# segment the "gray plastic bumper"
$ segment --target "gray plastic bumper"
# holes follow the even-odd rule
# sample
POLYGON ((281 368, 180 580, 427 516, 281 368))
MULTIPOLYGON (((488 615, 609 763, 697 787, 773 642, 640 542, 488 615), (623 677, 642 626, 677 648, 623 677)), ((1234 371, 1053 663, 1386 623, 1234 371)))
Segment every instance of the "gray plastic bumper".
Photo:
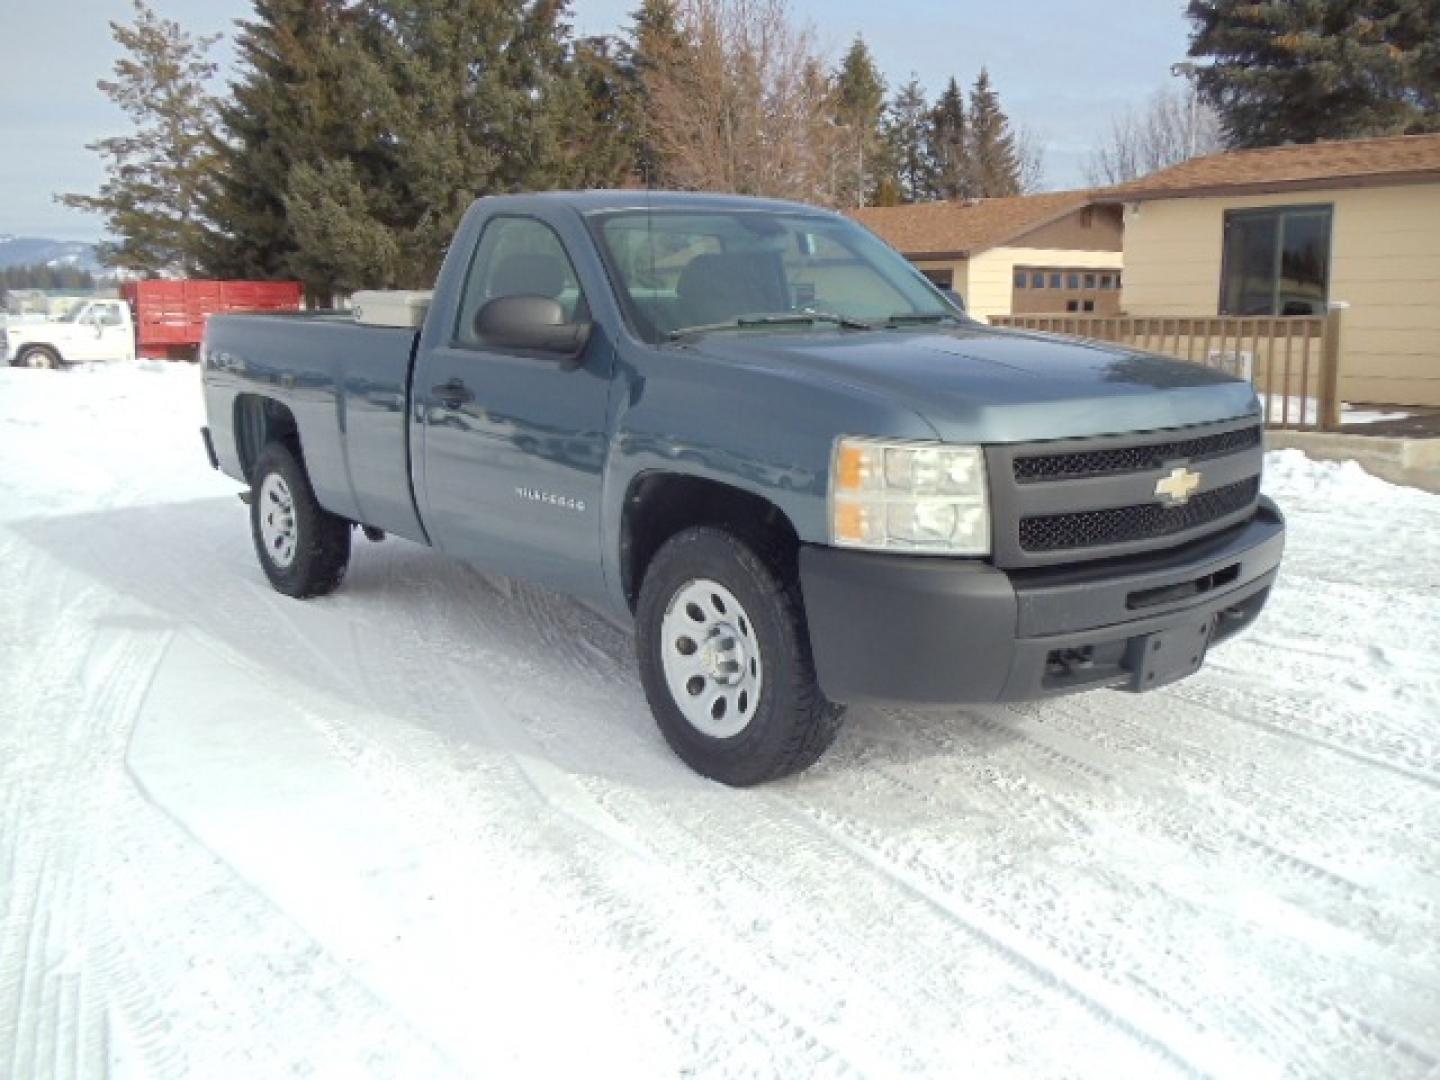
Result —
POLYGON ((826 695, 836 702, 939 704, 1028 700, 1104 686, 1136 690, 1153 689, 1192 673, 1203 663, 1206 649, 1249 626, 1265 604, 1283 552, 1285 525, 1277 507, 1266 498, 1250 521, 1180 548, 1142 556, 1006 573, 980 561, 900 556, 805 545, 800 556, 801 580, 818 680, 826 695))

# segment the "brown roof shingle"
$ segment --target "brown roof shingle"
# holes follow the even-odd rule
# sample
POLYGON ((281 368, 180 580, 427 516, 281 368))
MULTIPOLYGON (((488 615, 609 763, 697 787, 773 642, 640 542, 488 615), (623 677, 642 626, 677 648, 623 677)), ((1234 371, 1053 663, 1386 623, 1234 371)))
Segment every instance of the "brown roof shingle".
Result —
POLYGON ((1000 245, 1097 201, 1095 192, 1080 190, 986 199, 921 203, 891 207, 865 207, 849 211, 850 215, 907 256, 942 255, 971 255, 1000 245))
POLYGON ((1128 201, 1222 193, 1423 181, 1430 177, 1440 182, 1440 134, 1386 137, 1292 145, 1220 153, 1194 159, 1097 193, 1105 201, 1128 201))

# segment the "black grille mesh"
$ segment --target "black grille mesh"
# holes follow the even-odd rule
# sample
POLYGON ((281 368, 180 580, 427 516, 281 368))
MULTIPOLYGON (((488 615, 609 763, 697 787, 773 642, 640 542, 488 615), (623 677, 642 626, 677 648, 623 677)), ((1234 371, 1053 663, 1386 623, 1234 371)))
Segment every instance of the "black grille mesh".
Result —
POLYGON ((1019 457, 1013 463, 1015 478, 1020 484, 1154 470, 1179 459, 1194 461, 1226 455, 1254 448, 1261 444, 1261 427, 1255 426, 1188 439, 1144 445, 1019 457))
POLYGON ((1244 509, 1257 499, 1261 479, 1257 476, 1197 495, 1181 507, 1168 507, 1158 503, 1021 518, 1019 532, 1020 548, 1027 552, 1046 552, 1124 543, 1163 537, 1187 531, 1244 509))

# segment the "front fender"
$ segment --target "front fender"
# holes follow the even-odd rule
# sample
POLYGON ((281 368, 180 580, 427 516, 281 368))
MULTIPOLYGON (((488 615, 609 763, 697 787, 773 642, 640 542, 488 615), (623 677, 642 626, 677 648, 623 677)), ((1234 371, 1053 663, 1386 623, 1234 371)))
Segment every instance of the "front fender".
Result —
POLYGON ((655 348, 628 341, 618 350, 609 417, 610 447, 606 464, 602 513, 603 559, 607 588, 620 604, 624 599, 620 544, 626 496, 639 476, 659 472, 718 482, 767 500, 784 514, 802 543, 829 543, 828 490, 830 462, 836 437, 847 434, 874 435, 906 439, 935 439, 935 430, 914 411, 862 388, 784 369, 768 369, 710 358, 683 348, 655 348))

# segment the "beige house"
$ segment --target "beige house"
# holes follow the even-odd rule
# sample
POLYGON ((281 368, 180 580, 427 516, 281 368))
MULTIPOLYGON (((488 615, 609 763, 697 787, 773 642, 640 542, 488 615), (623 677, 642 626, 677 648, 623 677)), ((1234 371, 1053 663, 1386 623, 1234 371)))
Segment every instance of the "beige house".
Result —
POLYGON ((1440 134, 1313 144, 1224 153, 1196 159, 1096 195, 1124 209, 1124 312, 1137 316, 1288 316, 1324 313, 1330 303, 1346 303, 1340 338, 1340 397, 1349 401, 1440 407, 1440 134))
POLYGON ((960 294, 971 312, 985 317, 1014 314, 1081 312, 1112 314, 1119 311, 1122 261, 1122 214, 1119 206, 1098 203, 1094 192, 1069 191, 1016 197, 923 203, 892 207, 869 207, 850 211, 855 218, 912 260, 933 281, 960 294))

